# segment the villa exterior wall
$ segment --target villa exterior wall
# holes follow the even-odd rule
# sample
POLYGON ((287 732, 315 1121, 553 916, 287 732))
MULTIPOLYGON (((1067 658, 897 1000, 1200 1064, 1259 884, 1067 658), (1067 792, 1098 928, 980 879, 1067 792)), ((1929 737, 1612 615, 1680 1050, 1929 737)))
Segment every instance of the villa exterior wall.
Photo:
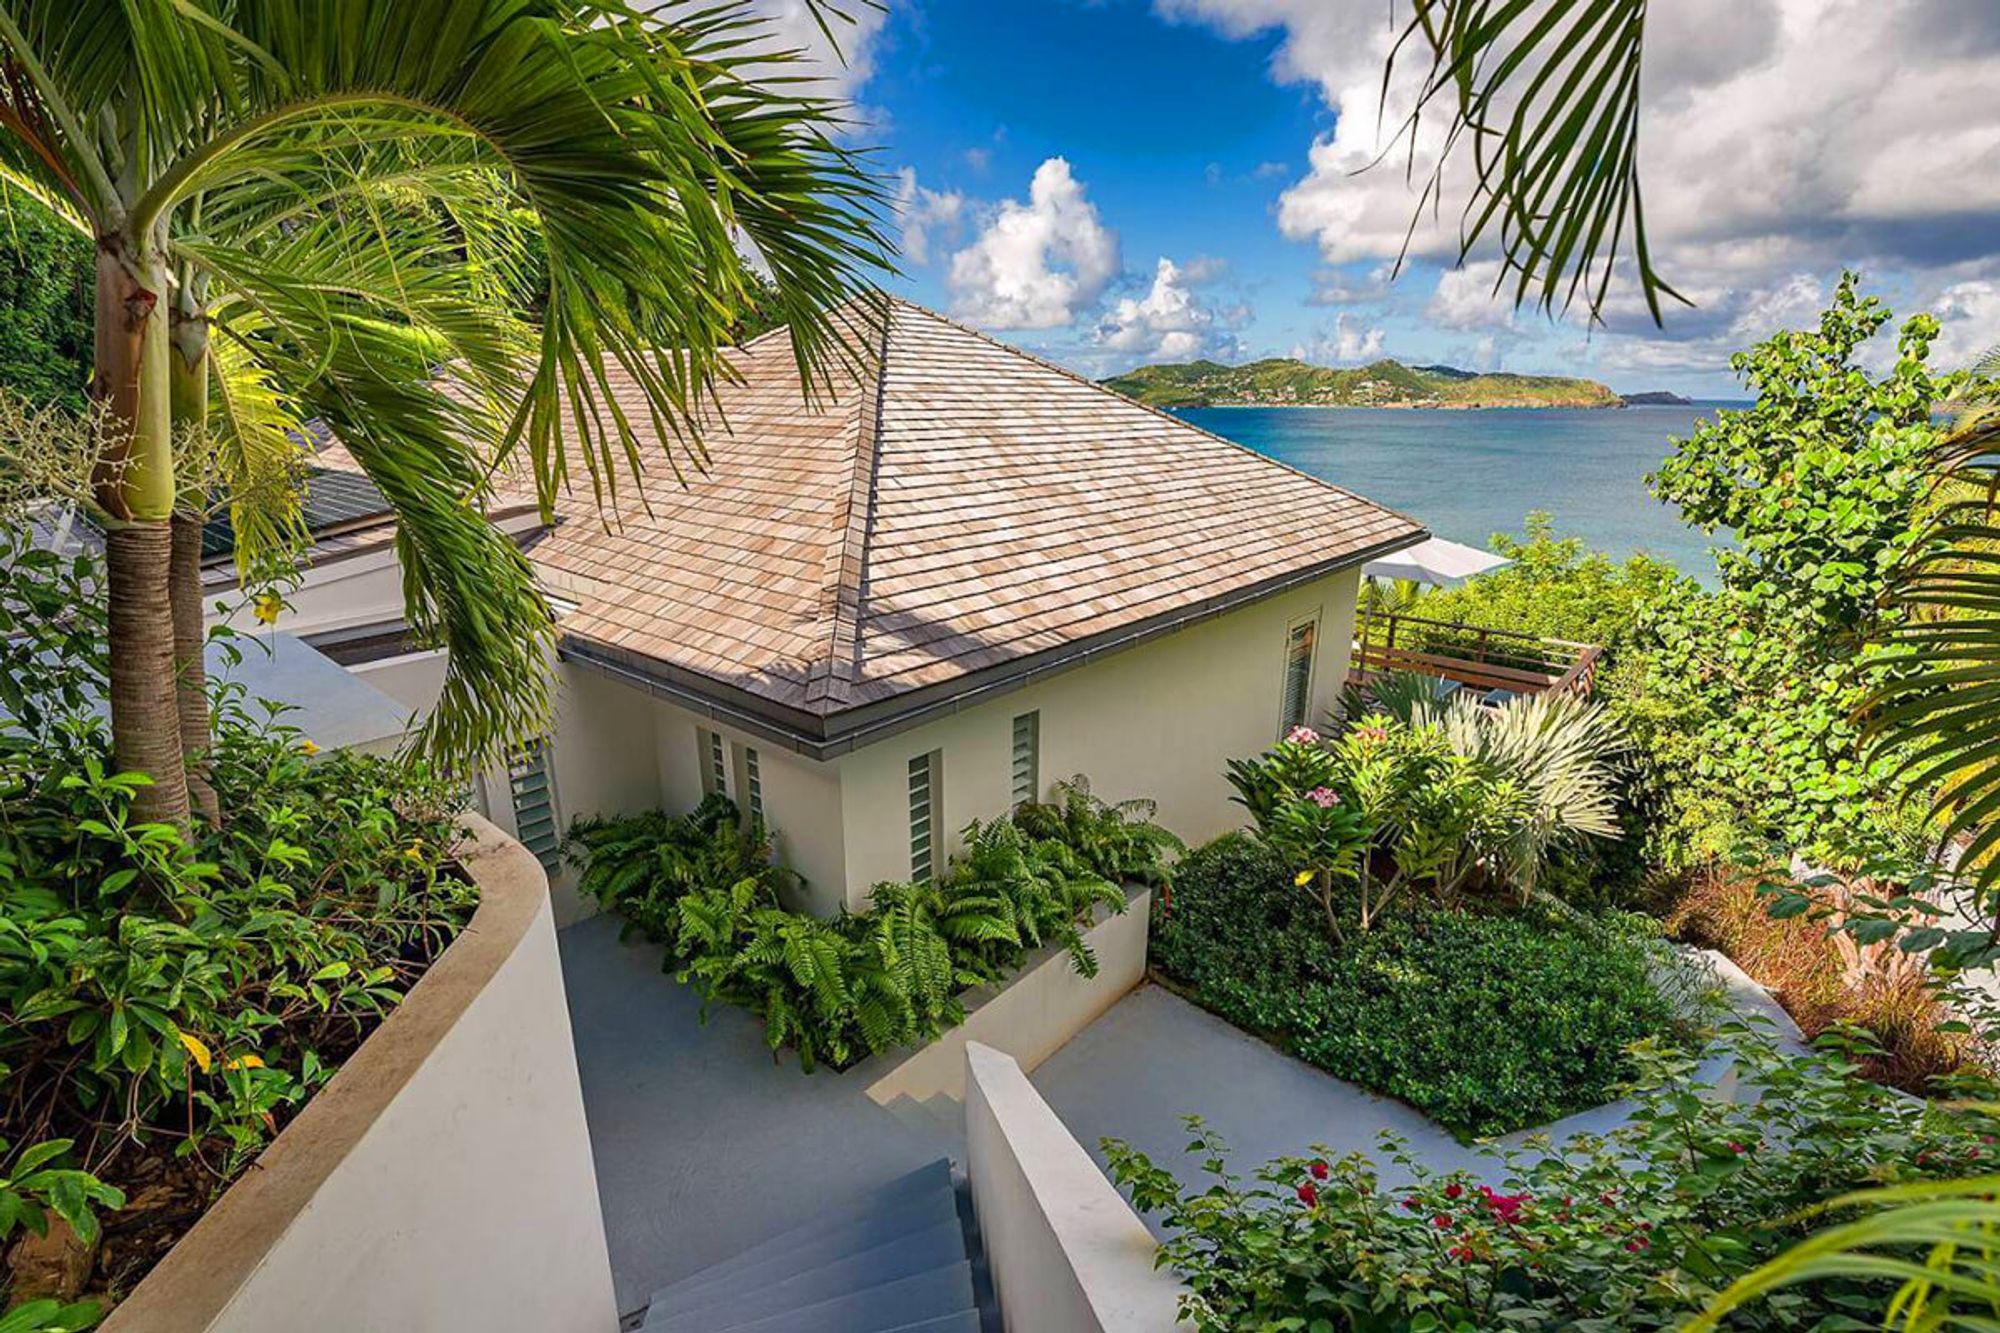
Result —
POLYGON ((1013 718, 1039 712, 1038 790, 1045 796, 1053 782, 1082 772, 1108 801, 1145 796, 1158 802, 1160 822, 1191 843, 1208 839, 1242 822, 1223 772, 1227 758, 1255 754, 1278 738, 1286 638, 1291 625, 1318 616, 1309 716, 1316 723, 1339 702, 1350 652, 1359 570, 1348 570, 996 697, 991 701, 895 735, 839 759, 846 902, 859 909, 873 883, 910 878, 909 763, 932 750, 942 755, 940 831, 950 852, 968 821, 995 817, 1011 807, 1013 718))

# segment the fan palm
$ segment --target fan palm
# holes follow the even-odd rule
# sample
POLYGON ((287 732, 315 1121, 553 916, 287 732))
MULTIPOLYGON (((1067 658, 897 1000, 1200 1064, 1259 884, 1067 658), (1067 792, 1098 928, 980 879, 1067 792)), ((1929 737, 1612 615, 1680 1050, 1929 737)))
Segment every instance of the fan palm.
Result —
POLYGON ((135 803, 138 817, 183 821, 190 815, 186 756, 207 742, 199 672, 198 515, 218 484, 236 504, 246 567, 280 556, 295 513, 296 428, 311 417, 333 428, 395 509, 412 628, 450 648, 449 678, 424 740, 444 758, 470 763, 536 732, 546 720, 549 617, 522 557, 479 512, 494 467, 519 457, 546 509, 579 457, 600 494, 639 461, 635 415, 700 461, 699 424, 757 256, 770 270, 806 384, 818 384, 853 342, 830 315, 881 258, 875 181, 831 136, 837 113, 797 87, 740 6, 674 10, 664 18, 609 0, 8 0, 0 5, 0 176, 96 242, 95 397, 104 405, 89 489, 106 534, 112 736, 117 765, 152 777, 135 803), (510 300, 530 230, 539 238, 545 286, 531 301, 510 300), (607 392, 614 368, 641 387, 637 406, 607 392), (532 326, 514 313, 516 303, 540 309, 532 326), (446 365, 455 391, 435 387, 446 365))
MULTIPOLYGON (((1442 109, 1449 118, 1445 157, 1467 142, 1473 147, 1475 185, 1463 215, 1462 254, 1496 234, 1516 302, 1565 309, 1581 294, 1594 315, 1626 250, 1656 321, 1662 295, 1677 296, 1654 268, 1647 245, 1638 171, 1640 69, 1647 0, 1411 0, 1414 15, 1402 43, 1427 54, 1431 61, 1410 127, 1428 111, 1442 109)), ((2000 918, 2000 667, 2000 405, 1988 397, 1965 414, 1934 460, 1942 499, 1926 541, 1915 546, 1890 595, 1910 614, 1892 633, 1887 676, 1874 701, 1872 740, 1880 752, 1900 755, 1914 786, 1938 791, 1936 813, 1948 837, 1962 842, 1960 866, 1989 917, 2000 918)), ((1837 1272, 1903 1281, 1887 1319, 1907 1328, 1993 1327, 2000 1291, 1992 1241, 2000 1223, 1991 1180, 1974 1180, 1916 1199, 1885 1191, 1838 1202, 1863 1210, 1862 1220, 1824 1232, 1737 1283, 1700 1324, 1779 1286, 1837 1272)), ((1441 198, 1446 180, 1442 164, 1428 184, 1426 202, 1441 198)))

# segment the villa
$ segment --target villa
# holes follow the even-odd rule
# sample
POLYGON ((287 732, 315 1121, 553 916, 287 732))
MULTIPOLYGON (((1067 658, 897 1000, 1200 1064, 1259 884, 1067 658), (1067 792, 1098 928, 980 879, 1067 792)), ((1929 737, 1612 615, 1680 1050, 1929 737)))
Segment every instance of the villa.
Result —
MULTIPOLYGON (((587 490, 560 498, 552 525, 513 495, 494 505, 493 519, 521 542, 559 608, 559 721, 544 746, 479 783, 481 807, 559 872, 560 831, 577 815, 691 807, 708 791, 724 792, 779 830, 779 854, 804 880, 805 908, 863 908, 873 884, 934 874, 968 820, 990 818, 1080 772, 1107 798, 1153 797, 1162 823, 1194 841, 1238 824, 1222 764, 1335 707, 1347 679, 1361 566, 1426 539, 1420 524, 906 302, 891 302, 862 370, 809 404, 784 330, 751 341, 735 359, 736 381, 722 386, 705 470, 674 469, 667 440, 644 440, 642 483, 623 482, 603 515, 587 490)), ((280 624, 414 710, 433 703, 444 668, 441 654, 406 650, 391 520, 335 445, 320 454, 315 561, 280 624)), ((559 897, 562 920, 589 910, 559 897)))

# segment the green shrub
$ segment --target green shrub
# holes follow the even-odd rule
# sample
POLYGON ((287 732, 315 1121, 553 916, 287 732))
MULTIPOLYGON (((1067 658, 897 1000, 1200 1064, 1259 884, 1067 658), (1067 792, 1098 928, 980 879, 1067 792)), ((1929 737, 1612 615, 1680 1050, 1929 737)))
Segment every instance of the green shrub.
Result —
MULTIPOLYGON (((1161 1211, 1170 1234, 1162 1258, 1188 1282, 1182 1312, 1200 1333, 1256 1328, 1368 1333, 1518 1328, 1570 1333, 1678 1329, 1720 1289, 1810 1230, 1816 1218, 1800 1214, 1853 1189, 1988 1171, 1997 1121, 1990 1105, 1946 1105, 1903 1098, 1860 1079, 1845 1052, 1828 1048, 1806 1058, 1781 1058, 1759 1034, 1728 1033, 1764 1097, 1738 1103, 1692 1082, 1696 1060, 1644 1045, 1635 1048, 1637 1112, 1608 1137, 1581 1136, 1554 1154, 1481 1148, 1482 1165, 1469 1173, 1427 1170, 1392 1139, 1381 1156, 1282 1158, 1244 1182, 1223 1170, 1223 1145, 1195 1119, 1190 1122, 1210 1180, 1185 1184, 1124 1143, 1106 1140, 1112 1174, 1142 1208, 1161 1211), (1383 1167, 1408 1184, 1385 1189, 1383 1167)), ((1769 1331, 1880 1328, 1881 1299, 1901 1278, 1897 1273, 1871 1283, 1846 1277, 1786 1290, 1732 1315, 1728 1327, 1769 1331)))
POLYGON ((15 549, 9 572, 9 613, 23 613, 6 653, 7 695, 0 719, 0 1095, 0 1244, 19 1226, 41 1231, 53 1212, 88 1239, 100 1210, 120 1208, 137 1180, 171 1202, 123 1224, 117 1269, 97 1276, 114 1287, 134 1279, 246 1164, 394 1005, 471 916, 477 891, 448 865, 459 836, 457 789, 414 764, 342 752, 320 755, 273 707, 245 701, 236 687, 216 691, 210 772, 227 818, 218 829, 134 823, 130 796, 146 779, 111 771, 107 731, 90 706, 103 692, 101 631, 83 594, 96 570, 15 549))
POLYGON ((1461 1135, 1504 1133, 1609 1100, 1632 1071, 1622 1051, 1629 1043, 1680 1027, 1673 1003, 1663 995, 1654 970, 1668 965, 1654 926, 1636 917, 1589 918, 1539 905, 1502 915, 1431 909, 1387 917, 1369 933, 1330 939, 1309 899, 1293 890, 1288 862, 1247 835, 1231 833, 1193 852, 1177 865, 1172 895, 1154 923, 1150 962, 1167 980, 1205 1008, 1329 1073, 1404 1101, 1461 1135))
POLYGON ((1144 802, 1104 803, 1081 777, 1057 784, 1052 802, 1021 805, 1011 816, 967 826, 963 850, 935 882, 876 884, 868 910, 823 920, 781 906, 779 891, 792 877, 775 863, 762 825, 743 822, 727 798, 712 795, 692 814, 674 817, 655 812, 616 819, 580 820, 571 828, 569 856, 584 867, 581 886, 666 950, 663 967, 694 986, 705 1000, 746 1008, 762 1017, 771 1050, 796 1049, 802 1068, 845 1067, 873 1053, 929 1040, 964 1020, 960 993, 969 986, 1001 980, 1041 946, 1059 944, 1085 976, 1097 970, 1081 929, 1099 905, 1124 910, 1123 878, 1163 885, 1168 854, 1181 844, 1148 819, 1152 808, 1144 802))

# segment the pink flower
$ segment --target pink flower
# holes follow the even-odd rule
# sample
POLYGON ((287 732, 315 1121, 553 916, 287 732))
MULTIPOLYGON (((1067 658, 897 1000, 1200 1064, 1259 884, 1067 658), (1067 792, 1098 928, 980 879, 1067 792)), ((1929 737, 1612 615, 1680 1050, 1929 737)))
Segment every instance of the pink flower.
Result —
POLYGON ((1286 735, 1285 740, 1290 743, 1311 745, 1318 742, 1320 738, 1317 732, 1309 726, 1298 725, 1291 728, 1286 735))
POLYGON ((1385 740, 1388 734, 1386 727, 1378 725, 1365 725, 1356 727, 1354 733, 1357 738, 1365 742, 1379 742, 1385 740))
POLYGON ((1305 1182, 1297 1187, 1297 1198, 1308 1207, 1316 1207, 1319 1197, 1316 1187, 1310 1182, 1305 1182))
POLYGON ((1306 798, 1322 808, 1330 808, 1339 802, 1339 796, 1328 787, 1319 786, 1306 793, 1306 798))

